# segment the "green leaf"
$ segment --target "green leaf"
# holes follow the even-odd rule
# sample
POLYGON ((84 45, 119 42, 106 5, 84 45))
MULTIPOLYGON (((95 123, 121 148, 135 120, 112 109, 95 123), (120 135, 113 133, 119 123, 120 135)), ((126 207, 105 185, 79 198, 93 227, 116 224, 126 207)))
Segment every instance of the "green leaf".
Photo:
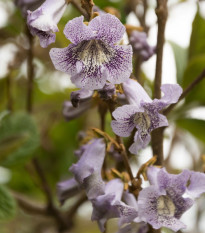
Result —
POLYGON ((190 132, 191 134, 204 143, 205 143, 205 122, 204 120, 189 118, 183 118, 185 119, 180 119, 176 121, 177 126, 190 132))
POLYGON ((190 41, 189 54, 189 59, 190 59, 198 55, 205 55, 205 39, 204 41, 205 35, 205 20, 204 18, 200 16, 199 9, 196 14, 195 18, 192 25, 192 32, 190 41))
POLYGON ((14 199, 8 190, 2 185, 0 185, 0 220, 6 220, 11 218, 15 215, 16 209, 16 203, 14 199))
POLYGON ((177 75, 177 83, 181 85, 182 84, 183 76, 185 69, 187 65, 188 51, 188 49, 187 48, 183 48, 177 44, 171 41, 169 41, 170 44, 172 48, 174 54, 176 67, 177 75))
MULTIPOLYGON (((191 83, 198 77, 205 67, 205 55, 201 56, 199 56, 195 57, 189 61, 188 65, 184 73, 182 87, 185 88, 191 83)), ((204 103, 205 105, 205 79, 203 80, 193 88, 186 98, 186 102, 194 102, 192 101, 198 102, 203 105, 204 103)))
POLYGON ((0 160, 2 164, 7 166, 22 162, 26 159, 30 157, 39 145, 40 144, 40 140, 37 128, 35 123, 32 117, 25 113, 16 113, 10 115, 6 117, 1 121, 0 128, 0 160))

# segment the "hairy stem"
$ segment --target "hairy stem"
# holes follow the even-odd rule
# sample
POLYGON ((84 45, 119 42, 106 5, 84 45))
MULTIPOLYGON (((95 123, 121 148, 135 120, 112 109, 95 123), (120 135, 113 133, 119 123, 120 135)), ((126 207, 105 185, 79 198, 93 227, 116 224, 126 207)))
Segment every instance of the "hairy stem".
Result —
MULTIPOLYGON (((165 29, 167 18, 168 13, 167 8, 167 0, 157 0, 157 4, 156 13, 158 20, 158 27, 157 44, 157 48, 156 52, 157 56, 156 67, 155 77, 154 86, 154 98, 156 98, 160 99, 161 97, 161 91, 160 86, 161 88, 162 71, 163 51, 164 44, 165 38, 165 29)), ((153 155, 157 155, 157 159, 156 164, 158 165, 162 165, 163 161, 163 128, 158 128, 152 132, 152 145, 153 155)))

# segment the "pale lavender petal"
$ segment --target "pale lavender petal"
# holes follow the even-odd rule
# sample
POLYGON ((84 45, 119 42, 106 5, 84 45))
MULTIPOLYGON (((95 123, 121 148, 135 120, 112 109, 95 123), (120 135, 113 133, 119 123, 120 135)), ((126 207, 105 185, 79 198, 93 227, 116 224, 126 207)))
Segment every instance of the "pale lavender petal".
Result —
MULTIPOLYGON (((164 115, 160 114, 158 114, 158 121, 159 119, 158 123, 158 127, 156 128, 168 126, 169 124, 167 119, 164 115)), ((154 127, 153 128, 154 130, 154 127)))
POLYGON ((46 0, 39 8, 32 12, 28 10, 27 23, 32 34, 35 35, 40 36, 41 46, 42 44, 45 48, 49 43, 55 42, 53 34, 51 37, 51 32, 57 32, 58 30, 57 24, 60 20, 66 8, 67 4, 68 3, 64 0, 57 0, 59 1, 51 0, 46 0), (44 41, 42 41, 42 36, 45 36, 44 41))
POLYGON ((59 182, 57 185, 57 195, 60 202, 62 204, 69 198, 75 195, 79 192, 79 185, 74 178, 70 178, 72 179, 69 179, 65 181, 59 182))
POLYGON ((128 79, 127 81, 123 83, 123 86, 124 92, 130 104, 133 104, 139 107, 141 106, 141 102, 143 99, 143 101, 148 103, 152 102, 151 98, 149 96, 143 88, 137 81, 132 79, 128 79))
POLYGON ((112 48, 115 49, 115 52, 109 62, 105 64, 104 65, 108 73, 107 80, 111 83, 115 84, 119 84, 129 79, 130 75, 132 71, 132 47, 129 45, 116 45, 112 48))
POLYGON ((101 170, 103 163, 105 155, 105 144, 103 139, 97 139, 91 142, 82 155, 77 163, 72 165, 70 168, 70 170, 74 175, 75 178, 79 183, 80 184, 84 185, 83 184, 85 178, 90 176, 91 175, 95 172, 101 172, 101 170))
POLYGON ((75 119, 79 117, 90 108, 91 104, 91 102, 89 101, 85 102, 77 108, 74 108, 71 102, 69 101, 65 101, 63 105, 63 115, 67 121, 69 121, 75 119))
POLYGON ((142 134, 141 136, 139 131, 137 132, 136 132, 134 140, 134 143, 130 146, 129 151, 134 154, 137 154, 139 150, 144 149, 149 143, 151 139, 151 136, 149 134, 145 135, 144 134, 142 139, 142 134))
POLYGON ((125 28, 118 18, 110 14, 101 14, 101 15, 96 17, 89 23, 89 27, 95 32, 95 38, 100 40, 104 41, 109 44, 113 44, 119 41, 122 37, 125 32, 125 28))
POLYGON ((104 194, 105 188, 105 184, 103 180, 102 181, 101 173, 100 173, 97 171, 92 174, 84 179, 83 186, 85 188, 88 199, 91 200, 98 197, 99 196, 104 194))
POLYGON ((161 98, 161 102, 162 101, 168 104, 176 103, 179 99, 179 98, 181 95, 183 91, 181 87, 177 84, 164 84, 161 86, 161 90, 164 94, 165 95, 161 98))
POLYGON ((137 203, 136 198, 133 194, 128 192, 129 191, 125 191, 123 194, 123 199, 126 204, 133 207, 137 210, 138 210, 138 206, 137 203))
POLYGON ((167 214, 164 214, 158 213, 159 203, 158 205, 158 200, 161 196, 163 199, 165 193, 161 192, 160 193, 156 186, 151 186, 147 188, 146 188, 141 191, 140 191, 138 199, 139 211, 139 217, 145 222, 149 222, 147 223, 151 224, 154 229, 158 229, 162 227, 166 227, 171 229, 175 231, 177 231, 186 227, 183 223, 176 218, 174 216, 173 208, 168 205, 163 207, 164 208, 168 211, 167 214))
POLYGON ((81 89, 73 92, 71 92, 71 96, 70 96, 73 107, 78 107, 79 105, 80 104, 84 104, 82 103, 86 102, 91 99, 92 95, 93 95, 93 91, 92 91, 85 89, 81 89))
POLYGON ((132 120, 125 122, 120 122, 113 120, 111 123, 111 125, 113 132, 119 136, 123 137, 127 137, 130 136, 130 135, 133 130, 135 126, 134 122, 132 120))
MULTIPOLYGON (((94 73, 87 73, 87 70, 89 69, 84 70, 83 68, 82 72, 77 73, 77 74, 72 76, 71 79, 72 82, 79 88, 85 88, 91 90, 101 89, 105 84, 106 82, 107 75, 106 70, 102 67, 98 67, 98 69, 94 70, 94 73), (88 75, 90 76, 87 76, 88 75)), ((91 68, 92 70, 92 67, 91 68)))
POLYGON ((147 176, 150 183, 152 185, 158 186, 158 174, 161 169, 157 167, 153 166, 149 166, 151 167, 148 167, 147 172, 147 176))
POLYGON ((200 172, 196 172, 192 171, 191 174, 188 187, 187 188, 186 192, 194 198, 198 198, 201 194, 205 192, 205 174, 200 172))
POLYGON ((190 172, 189 170, 185 170, 181 173, 176 175, 177 174, 169 174, 163 167, 158 173, 158 185, 160 190, 166 190, 169 194, 171 197, 177 195, 183 195, 186 190, 186 186, 188 181, 190 177, 190 172))
POLYGON ((112 114, 115 119, 120 122, 124 122, 129 121, 132 116, 137 112, 140 112, 140 110, 137 106, 133 105, 125 105, 121 107, 118 107, 112 114))
POLYGON ((52 48, 49 53, 52 61, 56 69, 63 72, 67 73, 70 75, 75 75, 77 72, 77 63, 78 61, 74 53, 74 49, 77 47, 73 44, 72 44, 65 48, 52 48))
POLYGON ((91 219, 94 220, 92 221, 97 220, 100 229, 103 233, 105 228, 104 225, 107 220, 111 218, 119 217, 118 204, 121 198, 123 190, 123 184, 121 180, 119 179, 115 179, 108 182, 105 187, 105 194, 103 195, 98 196, 97 198, 92 200, 93 207, 93 211, 91 219))
POLYGON ((73 44, 77 44, 82 41, 85 40, 89 40, 93 38, 94 36, 94 34, 92 30, 89 26, 86 26, 83 22, 84 17, 82 16, 78 17, 77 17, 69 21, 66 25, 64 29, 64 33, 67 39, 71 41, 73 44))
POLYGON ((55 42, 56 36, 55 34, 51 32, 47 32, 36 30, 35 28, 31 28, 30 31, 32 35, 35 35, 39 37, 40 42, 40 46, 43 48, 49 47, 48 46, 48 45, 55 42))
POLYGON ((158 100, 159 99, 154 99, 153 101, 153 105, 154 103, 156 109, 159 111, 171 104, 176 103, 181 95, 183 90, 182 89, 178 84, 165 84, 161 86, 161 89, 164 94, 162 98, 158 100))

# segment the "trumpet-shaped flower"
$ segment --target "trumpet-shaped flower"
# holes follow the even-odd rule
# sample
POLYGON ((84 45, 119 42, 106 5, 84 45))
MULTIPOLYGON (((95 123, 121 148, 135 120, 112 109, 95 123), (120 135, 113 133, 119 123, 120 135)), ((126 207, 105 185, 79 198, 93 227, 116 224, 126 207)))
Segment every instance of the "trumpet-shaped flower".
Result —
POLYGON ((73 43, 65 48, 55 48, 51 49, 50 54, 51 59, 56 69, 71 75, 71 80, 77 87, 91 90, 103 88, 107 80, 113 84, 118 84, 123 82, 128 79, 132 70, 132 47, 129 45, 115 45, 122 37, 125 31, 125 28, 119 20, 119 19, 112 15, 108 14, 103 14, 92 19, 87 27, 83 22, 83 16, 75 18, 67 23, 64 30, 65 36, 73 43))
POLYGON ((74 174, 74 177, 81 187, 85 189, 88 197, 88 199, 92 199, 98 196, 99 195, 104 194, 104 183, 101 176, 101 171, 105 155, 105 144, 103 140, 104 139, 94 139, 90 141, 90 143, 82 150, 82 154, 79 159, 77 163, 72 165, 69 170, 74 174))
POLYGON ((192 199, 182 197, 186 191, 187 187, 187 183, 190 177, 190 171, 184 170, 181 174, 175 175, 167 173, 165 169, 161 169, 153 167, 149 167, 147 175, 150 182, 151 186, 144 189, 139 193, 138 201, 138 205, 139 209, 138 211, 139 217, 142 221, 147 222, 152 225, 153 229, 158 229, 162 227, 166 227, 171 229, 174 231, 179 231, 177 230, 187 227, 179 220, 183 213, 191 207, 194 203, 192 199))
POLYGON ((111 125, 114 132, 118 135, 124 137, 128 137, 136 126, 137 130, 135 135, 134 142, 129 149, 131 153, 137 154, 138 150, 142 149, 149 143, 151 138, 150 135, 151 131, 157 128, 168 125, 168 122, 165 116, 159 113, 161 110, 166 107, 170 104, 177 102, 182 92, 182 88, 176 84, 166 84, 162 85, 161 89, 164 95, 161 99, 156 99, 152 100, 145 91, 139 83, 134 80, 130 79, 123 84, 124 92, 130 104, 131 105, 125 105, 116 109, 113 113, 114 120, 112 121, 111 125))
POLYGON ((58 28, 57 25, 61 18, 66 8, 67 4, 66 0, 46 0, 39 8, 32 12, 28 10, 27 23, 29 28, 32 35, 36 35, 39 37, 40 41, 40 45, 44 48, 48 46, 50 44, 54 42, 56 37, 55 32, 58 32, 58 28))

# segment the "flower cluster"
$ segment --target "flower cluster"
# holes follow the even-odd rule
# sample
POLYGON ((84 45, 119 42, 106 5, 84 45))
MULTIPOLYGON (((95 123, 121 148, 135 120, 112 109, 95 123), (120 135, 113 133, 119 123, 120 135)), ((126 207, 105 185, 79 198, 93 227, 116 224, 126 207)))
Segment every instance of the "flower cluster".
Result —
MULTIPOLYGON (((129 104, 123 104, 112 112, 113 119, 111 125, 113 131, 117 136, 128 137, 135 130, 134 142, 129 149, 131 153, 136 154, 142 149, 146 147, 151 140, 150 133, 157 128, 169 125, 167 119, 161 111, 169 105, 177 102, 182 92, 182 88, 177 84, 165 84, 161 86, 161 90, 164 94, 161 99, 152 100, 143 88, 136 80, 130 79, 132 69, 132 45, 134 51, 139 53, 143 61, 147 60, 155 53, 155 48, 148 45, 145 33, 133 31, 130 38, 131 45, 123 45, 119 43, 125 32, 125 28, 118 18, 110 14, 102 13, 88 23, 84 23, 84 16, 75 18, 67 23, 64 29, 65 36, 71 43, 65 48, 52 48, 49 54, 56 69, 69 74, 73 83, 80 89, 71 93, 71 100, 64 103, 63 113, 67 121, 76 118, 93 105, 93 95, 97 96, 107 103, 113 101, 122 91, 116 84, 122 84, 123 92, 129 104)), ((121 152, 122 145, 114 140, 107 136, 109 143, 102 138, 92 138, 88 143, 83 145, 76 153, 78 161, 70 167, 73 177, 68 180, 58 184, 58 197, 61 204, 70 197, 81 191, 85 191, 87 198, 92 204, 93 210, 91 219, 97 221, 101 232, 105 232, 105 224, 109 218, 119 218, 119 233, 132 232, 144 233, 148 232, 148 223, 155 229, 166 227, 176 231, 186 227, 180 220, 182 214, 192 206, 195 199, 205 192, 205 174, 186 170, 177 175, 169 174, 164 168, 148 167, 146 173, 151 186, 144 188, 138 187, 137 194, 132 191, 132 179, 126 183, 120 175, 118 178, 102 176, 101 174, 106 154, 110 154, 117 164, 122 162, 121 152), (185 194, 191 197, 186 199, 185 194), (128 187, 124 188, 125 182, 128 187)), ((41 46, 46 47, 55 41, 55 34, 58 30, 57 25, 65 10, 68 2, 64 0, 46 0, 39 8, 32 12, 28 11, 27 23, 32 34, 39 36, 41 46)), ((121 103, 118 97, 118 104, 121 103)), ((106 107, 111 110, 110 106, 106 107)))

